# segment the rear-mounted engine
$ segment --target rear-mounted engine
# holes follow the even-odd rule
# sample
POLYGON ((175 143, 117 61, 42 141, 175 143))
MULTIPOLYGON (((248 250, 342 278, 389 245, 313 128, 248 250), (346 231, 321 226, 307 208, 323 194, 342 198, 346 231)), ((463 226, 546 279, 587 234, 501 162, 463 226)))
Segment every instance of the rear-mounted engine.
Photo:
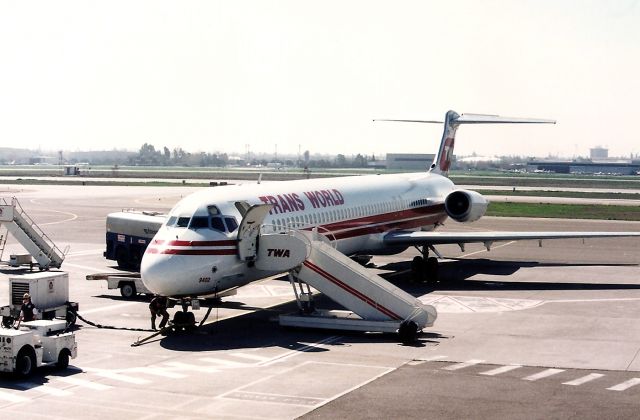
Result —
POLYGON ((445 200, 445 209, 449 217, 459 222, 472 222, 481 218, 485 213, 489 203, 482 195, 474 191, 466 190, 457 190, 448 194, 445 200))

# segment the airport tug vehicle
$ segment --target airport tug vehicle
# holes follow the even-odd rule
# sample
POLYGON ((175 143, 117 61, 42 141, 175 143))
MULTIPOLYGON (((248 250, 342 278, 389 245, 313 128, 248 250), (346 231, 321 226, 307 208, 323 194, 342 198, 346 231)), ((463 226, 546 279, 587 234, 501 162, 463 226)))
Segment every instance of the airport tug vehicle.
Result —
POLYGON ((59 368, 63 369, 67 367, 70 359, 77 357, 77 345, 74 332, 66 332, 67 326, 65 320, 34 320, 36 321, 23 322, 18 330, 12 328, 8 329, 0 329, 0 372, 12 373, 20 377, 29 377, 37 367, 55 365, 59 368))

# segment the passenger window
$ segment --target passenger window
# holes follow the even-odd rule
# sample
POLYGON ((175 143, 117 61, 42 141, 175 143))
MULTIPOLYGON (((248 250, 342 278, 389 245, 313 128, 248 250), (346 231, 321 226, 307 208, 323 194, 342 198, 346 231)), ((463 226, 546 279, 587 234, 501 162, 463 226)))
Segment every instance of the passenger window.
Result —
POLYGON ((190 226, 189 224, 190 229, 194 229, 209 228, 209 218, 205 216, 194 216, 191 221, 190 226))
POLYGON ((232 217, 226 217, 224 218, 228 231, 229 232, 234 232, 238 227, 238 225, 236 219, 232 217))
POLYGON ((211 228, 223 232, 225 232, 225 227, 221 217, 212 217, 211 220, 211 228))
POLYGON ((176 226, 179 227, 186 227, 189 225, 190 217, 179 217, 177 220, 176 226))

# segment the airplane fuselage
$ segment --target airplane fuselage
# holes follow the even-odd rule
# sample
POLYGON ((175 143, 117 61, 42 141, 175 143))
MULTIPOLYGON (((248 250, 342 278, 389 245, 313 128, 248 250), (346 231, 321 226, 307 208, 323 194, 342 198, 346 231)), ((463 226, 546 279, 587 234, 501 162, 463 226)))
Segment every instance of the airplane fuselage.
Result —
POLYGON ((291 229, 310 231, 314 229, 333 242, 337 250, 347 255, 362 254, 394 254, 407 248, 384 245, 384 235, 394 230, 433 230, 447 218, 443 199, 454 189, 454 185, 448 178, 435 173, 423 172, 405 174, 356 176, 236 185, 204 189, 181 200, 171 211, 168 218, 148 248, 142 261, 141 273, 145 286, 154 293, 170 296, 187 296, 208 295, 240 286, 277 273, 260 270, 238 257, 237 228, 243 217, 237 203, 249 205, 269 204, 273 207, 261 226, 265 233, 276 233, 291 229))

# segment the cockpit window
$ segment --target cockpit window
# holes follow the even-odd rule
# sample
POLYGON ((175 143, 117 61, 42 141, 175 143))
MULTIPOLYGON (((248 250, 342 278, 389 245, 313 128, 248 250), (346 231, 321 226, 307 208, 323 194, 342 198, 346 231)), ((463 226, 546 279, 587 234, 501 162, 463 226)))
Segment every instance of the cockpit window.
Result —
POLYGON ((209 218, 206 216, 194 216, 191 221, 190 226, 189 224, 190 229, 194 229, 209 228, 209 218))
POLYGON ((238 225, 235 218, 231 217, 224 217, 225 223, 229 232, 234 232, 238 227, 238 225))
POLYGON ((176 224, 177 227, 187 227, 191 218, 189 217, 179 217, 176 224))
POLYGON ((177 218, 178 217, 173 216, 169 218, 167 222, 167 226, 174 226, 176 222, 177 218))
POLYGON ((217 230, 224 232, 225 232, 225 227, 224 225, 221 217, 212 217, 211 220, 211 228, 217 230))
POLYGON ((210 215, 215 216, 220 215, 220 212, 216 205, 210 205, 206 207, 210 215))

